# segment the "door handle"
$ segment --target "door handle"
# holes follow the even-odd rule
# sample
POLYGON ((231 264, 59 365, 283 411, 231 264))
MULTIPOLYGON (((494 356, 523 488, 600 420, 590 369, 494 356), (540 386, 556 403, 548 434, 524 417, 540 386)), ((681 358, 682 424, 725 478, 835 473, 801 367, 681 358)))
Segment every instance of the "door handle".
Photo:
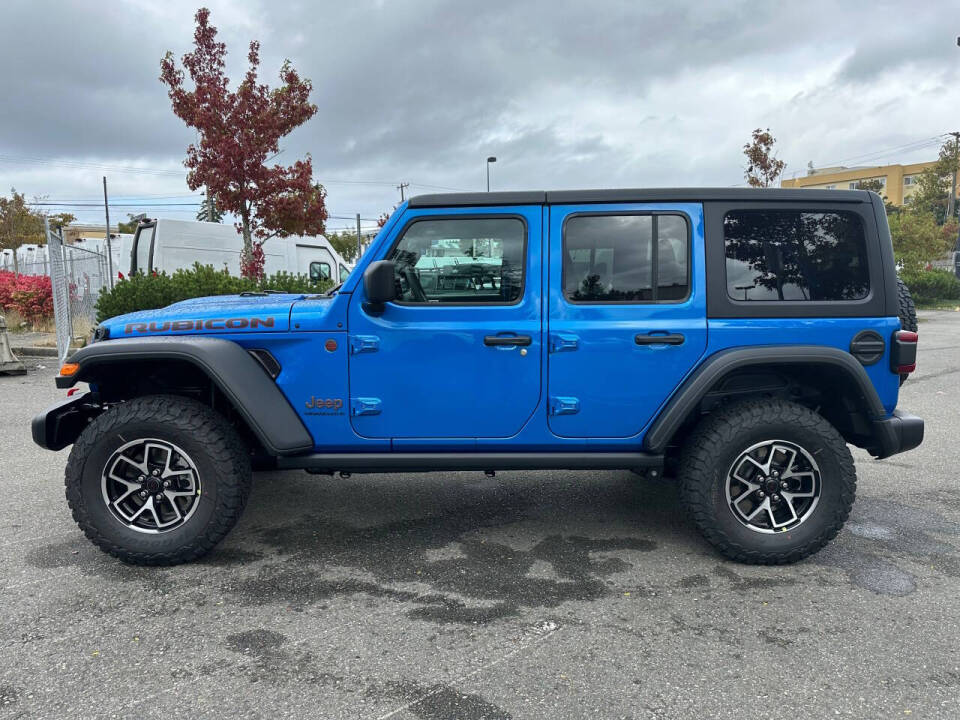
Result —
POLYGON ((518 336, 509 336, 489 335, 484 337, 484 345, 493 347, 502 346, 530 346, 532 343, 532 338, 529 336, 516 335, 518 336))
POLYGON ((684 335, 679 333, 671 333, 669 334, 646 334, 648 335, 638 334, 635 337, 635 343, 638 345, 654 345, 658 344, 673 345, 680 345, 684 343, 685 339, 684 335))

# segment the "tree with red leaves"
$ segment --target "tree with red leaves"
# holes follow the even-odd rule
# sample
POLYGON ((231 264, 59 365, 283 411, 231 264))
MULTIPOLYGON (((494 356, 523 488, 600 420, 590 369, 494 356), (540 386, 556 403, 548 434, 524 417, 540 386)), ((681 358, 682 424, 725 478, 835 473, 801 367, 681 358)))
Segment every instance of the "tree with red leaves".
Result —
POLYGON ((323 234, 328 215, 325 203, 326 190, 314 183, 311 156, 287 166, 266 164, 279 150, 279 140, 312 117, 318 108, 308 100, 313 84, 299 76, 287 59, 280 70, 281 86, 273 90, 258 81, 259 42, 251 41, 248 54, 249 68, 235 92, 229 90, 225 71, 226 44, 216 41, 217 29, 209 23, 210 10, 202 7, 195 16, 194 50, 183 56, 181 70, 169 50, 161 62, 160 80, 167 86, 174 113, 198 132, 199 142, 186 148, 187 183, 192 191, 205 186, 215 199, 218 208, 239 218, 238 231, 243 237, 242 275, 263 278, 263 242, 274 236, 323 234), (185 68, 195 88, 185 88, 185 68))
POLYGON ((752 141, 743 146, 743 151, 748 163, 745 172, 745 179, 751 187, 764 188, 773 186, 786 167, 786 163, 776 157, 773 147, 776 142, 768 127, 766 130, 757 127, 752 134, 752 141))

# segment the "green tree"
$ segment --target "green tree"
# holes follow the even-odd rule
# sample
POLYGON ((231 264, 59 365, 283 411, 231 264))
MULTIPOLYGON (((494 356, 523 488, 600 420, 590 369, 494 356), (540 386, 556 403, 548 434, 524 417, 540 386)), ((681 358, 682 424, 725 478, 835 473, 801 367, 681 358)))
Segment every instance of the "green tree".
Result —
POLYGON ((210 193, 205 192, 203 202, 196 215, 196 219, 201 222, 223 223, 224 212, 217 206, 215 197, 211 197, 210 193))
POLYGON ((134 234, 139 223, 139 219, 143 215, 139 214, 128 213, 128 221, 124 222, 119 220, 117 224, 118 228, 118 232, 124 234, 134 234))
POLYGON ((954 173, 960 169, 960 154, 956 141, 950 139, 942 145, 935 165, 922 172, 916 180, 916 188, 908 204, 912 212, 931 213, 939 224, 944 224, 950 217, 957 218, 957 204, 950 199, 954 173))
POLYGON ((64 227, 76 219, 71 213, 48 213, 30 208, 31 204, 27 202, 23 193, 19 193, 12 187, 10 198, 0 196, 0 249, 13 248, 25 243, 41 244, 45 243, 44 218, 48 219, 52 227, 64 227))
POLYGON ((348 262, 354 262, 358 257, 358 253, 357 234, 345 231, 337 233, 333 233, 326 235, 327 239, 338 253, 348 262))
POLYGON ((911 208, 911 212, 902 212, 893 214, 888 217, 896 261, 903 266, 904 271, 908 273, 923 270, 929 263, 942 257, 952 248, 955 237, 947 234, 937 222, 934 215, 929 212, 916 212, 911 208))

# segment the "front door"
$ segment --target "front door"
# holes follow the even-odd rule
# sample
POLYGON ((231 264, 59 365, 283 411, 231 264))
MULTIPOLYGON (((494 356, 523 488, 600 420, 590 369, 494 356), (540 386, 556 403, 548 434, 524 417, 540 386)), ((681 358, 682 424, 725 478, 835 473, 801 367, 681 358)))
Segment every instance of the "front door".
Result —
POLYGON ((356 433, 368 438, 504 438, 515 434, 527 423, 539 403, 541 378, 541 249, 542 207, 472 208, 453 211, 408 211, 384 258, 395 262, 399 298, 379 312, 364 306, 363 285, 358 286, 349 307, 351 422, 356 433))
POLYGON ((641 431, 705 351, 707 336, 703 258, 703 229, 702 206, 694 204, 631 204, 621 205, 553 206, 550 211, 550 225, 548 398, 549 426, 553 433, 562 437, 623 438, 635 436, 641 431))

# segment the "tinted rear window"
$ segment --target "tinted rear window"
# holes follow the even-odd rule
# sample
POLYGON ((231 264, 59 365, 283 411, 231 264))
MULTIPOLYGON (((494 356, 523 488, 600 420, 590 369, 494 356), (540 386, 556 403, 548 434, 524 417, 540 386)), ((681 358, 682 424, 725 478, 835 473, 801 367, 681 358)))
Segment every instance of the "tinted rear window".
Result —
POLYGON ((618 303, 683 301, 689 293, 688 268, 688 227, 685 219, 678 215, 619 215, 573 216, 566 222, 564 230, 563 283, 565 297, 572 302, 601 302, 618 303))
POLYGON ((870 293, 864 225, 859 215, 852 212, 837 212, 744 210, 728 212, 724 218, 724 234, 728 296, 736 300, 797 301, 846 301, 863 299, 870 293))

